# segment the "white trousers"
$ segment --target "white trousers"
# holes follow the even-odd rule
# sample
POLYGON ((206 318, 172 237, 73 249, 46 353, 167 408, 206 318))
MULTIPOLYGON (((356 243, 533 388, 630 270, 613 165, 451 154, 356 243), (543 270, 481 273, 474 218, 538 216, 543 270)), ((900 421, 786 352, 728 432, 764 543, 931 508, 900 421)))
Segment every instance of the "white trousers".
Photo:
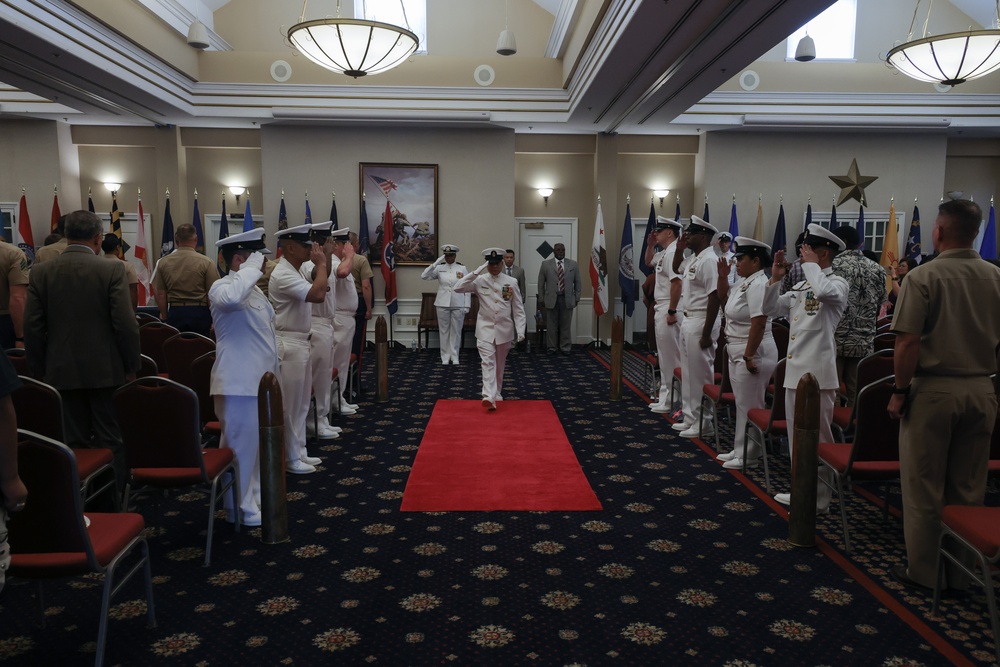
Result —
POLYGON ((687 317, 682 324, 683 344, 681 393, 682 397, 683 421, 689 426, 697 426, 702 418, 701 401, 704 385, 714 383, 714 368, 720 325, 720 318, 716 318, 712 333, 712 344, 703 350, 699 345, 705 322, 705 316, 700 314, 687 317))
POLYGON ((464 317, 464 308, 436 307, 439 329, 441 359, 443 363, 453 362, 459 364, 459 355, 464 317))
MULTIPOLYGON (((213 399, 216 414, 220 420, 222 432, 220 446, 232 449, 239 464, 239 482, 241 495, 240 508, 246 515, 259 513, 260 495, 258 401, 257 396, 237 396, 215 395, 213 399)), ((227 493, 224 497, 224 505, 227 511, 233 511, 232 494, 227 493)))
POLYGON ((333 351, 334 331, 332 322, 314 317, 312 323, 310 345, 310 353, 312 388, 312 392, 316 402, 316 413, 320 423, 327 419, 330 411, 333 362, 333 351))
POLYGON ((337 368, 342 396, 348 390, 348 374, 354 334, 356 326, 355 313, 349 312, 337 311, 335 315, 333 346, 333 367, 337 368))
POLYGON ((670 388, 673 376, 674 368, 681 367, 682 353, 682 339, 681 330, 684 318, 682 313, 677 312, 677 322, 671 326, 667 324, 669 302, 657 302, 654 307, 654 329, 657 351, 658 362, 660 369, 660 384, 658 402, 659 406, 665 406, 669 400, 670 388))
POLYGON ((501 395, 506 358, 512 345, 511 341, 498 344, 477 339, 477 347, 480 354, 482 365, 483 386, 482 393, 483 398, 495 402, 503 400, 501 395))
POLYGON ((743 459, 745 446, 745 426, 749 409, 764 408, 766 390, 777 364, 777 348, 771 335, 767 333, 757 349, 754 362, 758 370, 756 374, 750 374, 743 359, 746 347, 745 341, 728 343, 730 381, 732 385, 736 404, 736 413, 734 447, 737 458, 743 459))
MULTIPOLYGON (((832 431, 832 420, 837 391, 835 388, 827 390, 820 390, 819 395, 820 418, 819 423, 819 443, 830 443, 834 442, 832 431)), ((796 390, 785 388, 785 395, 786 420, 789 440, 789 457, 793 460, 795 427, 794 421, 796 390)), ((832 489, 821 481, 825 479, 828 483, 833 481, 832 473, 824 466, 820 466, 818 471, 819 477, 817 484, 817 507, 824 509, 829 506, 832 495, 832 489)))
POLYGON ((279 331, 277 339, 280 381, 282 395, 284 418, 285 455, 288 462, 299 460, 306 455, 306 420, 309 408, 310 393, 312 381, 310 369, 310 345, 304 336, 283 336, 279 331))

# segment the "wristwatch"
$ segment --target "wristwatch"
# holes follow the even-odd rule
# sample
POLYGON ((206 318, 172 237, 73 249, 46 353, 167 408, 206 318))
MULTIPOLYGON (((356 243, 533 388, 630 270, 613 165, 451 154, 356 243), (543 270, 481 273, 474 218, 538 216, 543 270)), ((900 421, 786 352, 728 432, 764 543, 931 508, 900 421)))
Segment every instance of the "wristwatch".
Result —
POLYGON ((668 309, 667 314, 672 316, 677 314, 677 310, 673 309, 668 309))
POLYGON ((910 384, 902 388, 898 387, 894 382, 892 388, 892 393, 902 395, 908 395, 911 389, 910 384))

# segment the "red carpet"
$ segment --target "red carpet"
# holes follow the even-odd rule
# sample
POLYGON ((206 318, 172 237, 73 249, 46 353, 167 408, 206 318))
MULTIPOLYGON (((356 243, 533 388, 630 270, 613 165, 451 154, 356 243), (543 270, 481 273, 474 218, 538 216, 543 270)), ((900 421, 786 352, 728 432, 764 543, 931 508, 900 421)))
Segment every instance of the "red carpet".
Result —
POLYGON ((550 401, 501 401, 496 412, 487 412, 479 401, 439 400, 435 406, 417 453, 402 500, 401 511, 485 511, 498 510, 521 511, 595 511, 603 508, 586 478, 550 401))

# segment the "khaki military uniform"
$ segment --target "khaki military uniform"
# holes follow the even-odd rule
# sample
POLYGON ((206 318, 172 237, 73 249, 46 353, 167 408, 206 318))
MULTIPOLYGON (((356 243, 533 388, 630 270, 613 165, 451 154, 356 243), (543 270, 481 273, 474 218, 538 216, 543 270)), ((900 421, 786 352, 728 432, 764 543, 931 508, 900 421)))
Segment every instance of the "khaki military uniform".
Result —
POLYGON ((155 290, 167 292, 168 311, 166 322, 182 331, 191 331, 209 336, 212 322, 208 303, 208 292, 214 282, 220 278, 215 262, 190 247, 180 247, 158 262, 152 285, 155 290))
POLYGON ((28 266, 26 257, 22 249, 5 242, 0 242, 0 344, 5 350, 15 347, 16 337, 10 307, 10 286, 28 285, 28 266))
POLYGON ((55 243, 40 248, 36 251, 36 255, 33 264, 38 264, 55 258, 64 252, 67 247, 68 243, 67 239, 64 237, 55 243))

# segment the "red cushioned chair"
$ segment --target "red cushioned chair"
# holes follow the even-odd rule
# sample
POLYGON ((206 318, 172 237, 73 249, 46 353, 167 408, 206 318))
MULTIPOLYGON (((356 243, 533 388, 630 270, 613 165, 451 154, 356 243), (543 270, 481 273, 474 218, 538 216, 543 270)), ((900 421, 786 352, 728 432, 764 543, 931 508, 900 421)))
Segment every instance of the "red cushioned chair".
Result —
POLYGON ((140 354, 140 367, 137 373, 137 377, 152 377, 159 376, 159 370, 155 361, 150 357, 144 354, 140 354))
POLYGON ((892 376, 888 376, 866 386, 859 391, 857 399, 857 418, 855 435, 852 443, 818 443, 819 463, 832 471, 835 483, 833 487, 839 498, 843 532, 846 551, 850 551, 849 533, 846 519, 845 484, 854 481, 875 481, 883 483, 884 491, 883 516, 888 518, 888 504, 889 482, 900 478, 899 450, 899 420, 892 420, 885 409, 892 395, 892 376))
MULTIPOLYGON (((19 428, 41 435, 61 443, 65 443, 63 408, 60 394, 54 387, 28 377, 21 377, 22 386, 12 392, 11 397, 19 428)), ((78 474, 81 481, 81 493, 84 504, 106 493, 110 493, 113 499, 113 507, 120 508, 113 462, 113 450, 106 448, 72 448, 77 461, 78 474)))
MULTIPOLYGON (((860 360, 858 364, 856 386, 864 387, 875 382, 884 377, 894 375, 894 350, 890 348, 876 351, 872 354, 860 360)), ((849 441, 852 436, 851 432, 854 425, 856 416, 855 412, 856 406, 856 401, 854 406, 845 406, 835 405, 833 413, 832 424, 834 435, 838 441, 843 442, 849 441)))
MULTIPOLYGON (((769 465, 767 455, 768 446, 773 446, 774 437, 788 437, 785 409, 785 398, 784 383, 786 359, 782 358, 778 363, 773 374, 771 383, 774 388, 770 407, 749 409, 747 413, 747 420, 745 425, 736 425, 745 429, 744 444, 747 454, 752 441, 758 445, 763 459, 765 474, 765 489, 770 495, 769 465), (752 432, 755 437, 751 438, 752 432)), ((749 456, 745 455, 743 461, 744 474, 749 456)))
POLYGON ((777 358, 780 359, 786 358, 790 334, 788 325, 784 323, 776 321, 772 321, 771 333, 777 348, 777 358))
MULTIPOLYGON (((155 489, 170 489, 206 485, 210 487, 205 566, 210 564, 216 504, 226 491, 232 491, 234 508, 240 506, 239 467, 232 450, 227 448, 205 449, 201 448, 198 400, 193 390, 169 379, 161 378, 140 378, 115 391, 114 401, 125 447, 128 469, 123 506, 128 507, 130 493, 140 494, 155 489), (230 476, 228 481, 221 480, 228 472, 230 476)), ((234 511, 236 532, 240 530, 240 511, 234 511)))
POLYGON ((192 332, 181 332, 163 341, 162 345, 163 353, 166 363, 165 369, 168 377, 186 386, 193 388, 193 380, 191 372, 191 365, 194 360, 216 349, 215 341, 200 334, 192 332))
POLYGON ((198 399, 199 409, 199 420, 204 438, 203 443, 206 447, 217 446, 221 433, 221 424, 214 410, 214 399, 211 393, 211 374, 216 358, 216 351, 214 349, 194 359, 190 365, 190 387, 195 393, 198 399))
POLYGON ((162 322, 159 318, 149 313, 143 312, 136 312, 135 317, 138 325, 141 326, 148 323, 153 322, 162 322))
POLYGON ((887 350, 894 349, 896 334, 888 332, 880 333, 875 336, 874 343, 874 348, 876 351, 881 350, 887 350))
POLYGON ((5 351, 8 358, 18 375, 24 377, 32 377, 28 363, 25 350, 20 348, 12 348, 5 351))
POLYGON ((141 353, 153 359, 161 373, 166 373, 167 363, 163 351, 163 344, 166 340, 179 333, 179 330, 172 326, 162 322, 150 322, 139 326, 140 346, 141 353))
POLYGON ((942 534, 940 540, 936 583, 931 613, 937 615, 941 594, 941 583, 944 578, 946 561, 950 561, 984 588, 998 664, 1000 661, 1000 626, 992 576, 1000 559, 1000 507, 966 506, 950 505, 942 508, 941 519, 942 534), (961 559, 961 553, 956 554, 944 546, 947 537, 949 546, 955 545, 974 556, 979 570, 971 569, 961 559))
MULTIPOLYGON (((707 407, 711 411, 713 422, 715 426, 715 451, 720 451, 721 447, 718 422, 719 408, 724 406, 728 414, 730 406, 735 407, 735 396, 730 380, 728 351, 726 345, 720 344, 717 359, 721 359, 721 378, 719 384, 707 384, 703 386, 703 394, 700 402, 703 415, 707 407)), ((705 420, 703 418, 699 427, 699 438, 702 438, 701 431, 705 420)))
POLYGON ((11 552, 10 575, 39 581, 39 603, 44 611, 42 580, 92 573, 104 574, 104 579, 95 664, 102 665, 107 641, 108 615, 111 598, 141 568, 144 573, 148 623, 151 628, 156 626, 148 543, 143 535, 144 523, 142 515, 131 513, 88 513, 89 528, 86 524, 78 491, 80 484, 76 458, 71 450, 61 443, 32 432, 18 430, 18 473, 28 489, 28 498, 23 511, 12 515, 8 525, 11 552), (123 558, 135 552, 137 547, 140 557, 116 583, 116 571, 123 558))

